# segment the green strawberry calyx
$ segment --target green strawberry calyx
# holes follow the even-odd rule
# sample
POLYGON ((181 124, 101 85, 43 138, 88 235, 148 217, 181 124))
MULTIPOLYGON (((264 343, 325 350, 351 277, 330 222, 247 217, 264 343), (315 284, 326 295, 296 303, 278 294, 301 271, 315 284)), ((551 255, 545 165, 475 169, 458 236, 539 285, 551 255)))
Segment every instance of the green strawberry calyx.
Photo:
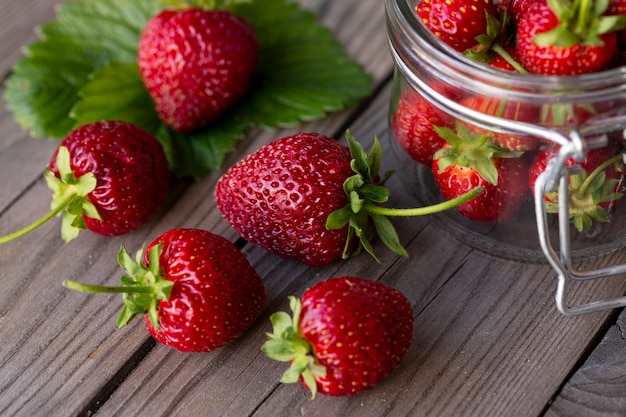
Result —
POLYGON ((626 28, 626 15, 604 15, 612 0, 547 0, 548 6, 559 20, 559 24, 551 30, 535 35, 533 41, 540 46, 555 46, 563 48, 567 48, 579 43, 586 45, 602 46, 604 43, 600 37, 604 34, 626 28))
POLYGON ((526 73, 525 68, 510 55, 501 45, 509 42, 511 36, 509 32, 510 23, 509 14, 505 11, 500 18, 494 17, 485 11, 487 24, 486 33, 479 35, 475 38, 478 44, 464 51, 464 54, 471 59, 481 62, 489 63, 494 59, 496 55, 500 55, 504 59, 514 68, 521 73, 526 73))
MULTIPOLYGON (((569 217, 578 231, 588 230, 593 226, 593 221, 608 222, 609 218, 607 212, 600 204, 613 202, 622 197, 623 193, 615 192, 620 180, 606 177, 606 168, 614 164, 618 170, 622 170, 621 165, 622 155, 620 154, 609 159, 588 174, 583 170, 579 173, 569 176, 569 183, 568 187, 569 193, 569 217)), ((547 193, 546 211, 550 213, 558 213, 559 209, 557 201, 558 192, 547 193)))
POLYGON ((449 166, 454 165, 473 168, 480 174, 483 179, 493 185, 497 185, 498 181, 498 172, 494 161, 498 158, 513 158, 521 156, 523 152, 506 150, 494 144, 490 139, 491 133, 482 134, 473 130, 461 123, 457 123, 456 127, 456 131, 448 127, 433 126, 434 130, 446 141, 448 145, 436 151, 433 157, 437 161, 439 173, 445 171, 449 166))
POLYGON ((24 235, 34 230, 52 218, 63 213, 61 235, 64 241, 68 242, 77 237, 80 231, 86 229, 86 224, 83 216, 102 221, 100 215, 88 196, 96 188, 97 180, 93 173, 87 173, 79 177, 71 170, 69 150, 64 146, 59 146, 57 154, 56 162, 60 178, 57 178, 49 168, 45 172, 44 177, 48 186, 53 192, 51 211, 41 218, 27 226, 13 233, 0 237, 0 244, 6 243, 24 235))
POLYGON ((326 368, 317 362, 314 355, 312 344, 302 336, 299 325, 302 306, 300 300, 293 296, 289 296, 289 304, 292 312, 292 316, 285 312, 276 312, 269 317, 273 325, 273 333, 267 333, 268 339, 260 349, 270 358, 282 362, 291 362, 290 366, 281 377, 281 383, 296 383, 301 377, 312 393, 312 398, 315 398, 317 391, 317 384, 315 378, 326 376, 326 368))
POLYGON ((408 256, 406 249, 401 245, 396 231, 388 217, 411 217, 437 213, 457 206, 466 202, 482 193, 484 188, 478 187, 457 198, 426 207, 406 208, 401 209, 384 207, 379 205, 388 201, 389 197, 389 191, 384 184, 394 172, 389 170, 381 180, 379 174, 382 158, 382 148, 377 136, 368 155, 356 140, 348 130, 346 136, 349 145, 351 157, 351 167, 354 174, 344 181, 343 187, 349 203, 330 214, 326 222, 326 228, 330 230, 342 229, 347 226, 348 230, 343 256, 344 259, 359 253, 363 247, 373 258, 380 262, 375 253, 370 240, 376 233, 386 246, 394 252, 402 256, 408 256), (359 247, 352 251, 352 240, 358 237, 359 247))
POLYGON ((117 320, 117 327, 121 328, 138 315, 147 313, 151 323, 156 329, 160 328, 158 316, 158 308, 160 301, 169 300, 174 282, 167 279, 160 269, 160 256, 163 244, 159 244, 152 246, 148 254, 148 267, 142 263, 144 248, 137 252, 134 261, 123 245, 122 245, 117 257, 119 266, 128 274, 121 277, 122 286, 104 286, 87 284, 65 279, 63 285, 67 288, 83 292, 96 293, 122 293, 124 306, 117 320))

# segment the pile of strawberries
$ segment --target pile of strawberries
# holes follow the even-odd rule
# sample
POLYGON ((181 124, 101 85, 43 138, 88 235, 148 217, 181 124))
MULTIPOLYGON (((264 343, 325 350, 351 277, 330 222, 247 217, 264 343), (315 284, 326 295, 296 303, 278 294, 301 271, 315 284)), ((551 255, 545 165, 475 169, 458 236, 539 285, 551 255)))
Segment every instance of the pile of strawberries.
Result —
MULTIPOLYGON (((626 2, 619 0, 503 0, 497 3, 490 0, 422 0, 415 6, 415 13, 435 36, 459 53, 503 71, 550 76, 567 77, 609 70, 622 65, 626 38, 626 2)), ((431 168, 433 178, 445 199, 453 198, 477 186, 486 188, 481 196, 457 207, 457 211, 472 221, 505 221, 514 218, 524 201, 530 198, 537 176, 545 170, 549 160, 557 153, 559 147, 528 136, 491 132, 458 120, 440 110, 414 90, 407 88, 401 92, 393 109, 392 130, 397 143, 414 160, 431 168)), ((580 172, 569 177, 570 190, 569 215, 578 231, 589 229, 594 221, 608 222, 610 211, 624 191, 623 140, 615 139, 603 148, 589 151, 584 161, 568 161, 567 165, 579 164, 580 172)), ((610 103, 537 104, 488 95, 466 94, 445 86, 432 86, 464 106, 490 116, 556 128, 582 125, 593 116, 610 110, 610 103)), ((549 212, 558 212, 557 192, 545 196, 549 212)))
MULTIPOLYGON (((375 209, 377 204, 387 202, 386 176, 378 176, 381 157, 378 141, 368 155, 350 135, 348 147, 318 133, 304 133, 277 140, 230 168, 216 188, 216 204, 226 220, 246 239, 282 257, 313 266, 325 265, 364 249, 373 254, 370 240, 376 232, 394 251, 406 255, 389 220, 375 209)), ((222 347, 254 324, 263 310, 266 296, 263 280, 234 243, 209 231, 195 228, 174 228, 159 235, 133 258, 122 245, 117 261, 125 273, 118 288, 64 280, 65 287, 83 292, 122 293, 124 305, 117 324, 120 328, 136 317, 142 317, 150 334, 159 342, 183 352, 206 352, 222 347)), ((396 367, 408 349, 413 335, 413 314, 410 301, 399 291, 384 284, 357 277, 345 276, 322 281, 307 289, 300 300, 291 296, 292 317, 283 312, 272 315, 273 331, 261 349, 275 360, 292 362, 282 382, 302 381, 313 394, 352 395, 374 386, 396 367)), ((0 245, 14 240, 57 215, 63 215, 62 236, 67 243, 85 229, 104 236, 120 236, 143 226, 157 211, 166 197, 171 175, 163 146, 154 136, 125 121, 99 121, 75 128, 61 143, 48 164, 45 177, 54 194, 50 213, 23 229, 0 238, 0 245)), ((164 124, 179 132, 192 132, 213 122, 245 96, 252 82, 258 60, 258 48, 254 26, 226 9, 216 10, 204 7, 207 1, 198 0, 180 9, 165 10, 153 17, 142 32, 138 47, 138 64, 143 81, 164 124)))

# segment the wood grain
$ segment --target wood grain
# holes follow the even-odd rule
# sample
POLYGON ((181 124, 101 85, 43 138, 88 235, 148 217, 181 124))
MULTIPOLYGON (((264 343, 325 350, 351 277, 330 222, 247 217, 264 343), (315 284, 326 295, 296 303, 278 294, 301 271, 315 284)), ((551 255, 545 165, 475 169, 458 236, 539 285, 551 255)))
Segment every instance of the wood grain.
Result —
MULTIPOLYGON (((219 350, 204 354, 183 354, 153 342, 140 320, 118 331, 114 323, 122 303, 119 296, 81 294, 63 289, 61 281, 71 279, 109 285, 117 284, 121 272, 114 260, 121 243, 133 251, 165 230, 180 226, 205 228, 235 241, 238 237, 215 208, 213 188, 221 173, 232 163, 274 139, 300 131, 318 131, 343 141, 347 127, 367 148, 377 134, 388 152, 387 112, 393 68, 386 41, 383 3, 377 0, 348 1, 302 0, 304 6, 317 12, 321 22, 331 28, 350 55, 372 75, 376 93, 356 107, 319 120, 284 129, 252 130, 227 159, 224 166, 200 181, 177 179, 163 208, 144 228, 120 238, 106 238, 87 233, 67 245, 61 242, 58 222, 52 221, 37 232, 0 248, 0 339, 0 416, 47 416, 359 416, 621 416, 625 414, 626 366, 625 316, 606 312, 571 319, 558 314, 554 305, 555 275, 548 266, 500 260, 475 250, 451 237, 429 217, 393 220, 411 257, 398 257, 375 242, 382 265, 365 255, 321 268, 309 268, 276 257, 246 243, 242 250, 266 282, 267 302, 259 321, 238 339, 219 350), (402 290, 413 303, 415 322, 413 345, 399 367, 378 386, 356 397, 338 398, 319 396, 312 402, 309 392, 298 384, 284 385, 278 382, 286 364, 272 362, 261 354, 260 347, 270 329, 269 317, 274 311, 287 309, 287 295, 299 295, 309 286, 330 276, 353 275, 379 280, 402 290)), ((43 214, 49 207, 50 195, 41 176, 56 142, 32 139, 15 124, 6 108, 0 104, 0 234, 7 233, 43 214)), ((52 16, 53 5, 60 1, 40 0, 32 13, 29 0, 6 0, 6 12, 0 15, 0 34, 8 41, 0 45, 0 70, 5 76, 18 55, 17 49, 33 39, 33 28, 52 16)), ((615 278, 574 286, 574 301, 625 293, 626 281, 615 278)), ((406 207, 415 204, 395 176, 390 181, 393 206, 406 207)), ((589 267, 626 261, 626 253, 618 253, 583 265, 589 267)), ((383 167, 394 168, 394 161, 387 156, 383 167)))

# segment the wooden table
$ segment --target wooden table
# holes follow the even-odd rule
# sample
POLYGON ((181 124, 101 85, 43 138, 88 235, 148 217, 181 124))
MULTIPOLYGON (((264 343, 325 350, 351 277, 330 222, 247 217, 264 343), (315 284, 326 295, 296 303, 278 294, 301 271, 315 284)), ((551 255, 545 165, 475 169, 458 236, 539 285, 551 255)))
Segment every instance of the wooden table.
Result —
MULTIPOLYGON (((64 278, 113 285, 118 282, 121 271, 114 260, 121 243, 134 250, 164 231, 179 226, 205 228, 235 241, 238 237, 215 209, 213 188, 223 169, 248 153, 277 138, 300 131, 319 131, 343 141, 346 127, 365 142, 377 134, 386 141, 386 113, 393 67, 386 41, 383 4, 380 0, 302 0, 303 6, 317 11, 321 23, 331 28, 350 54, 373 76, 376 85, 372 96, 355 108, 288 129, 252 130, 223 166, 200 181, 177 180, 164 207, 146 227, 120 238, 105 238, 86 232, 67 245, 59 237, 59 222, 53 220, 35 232, 0 248, 0 416, 297 416, 615 416, 626 416, 626 315, 614 310, 573 318, 558 314, 554 301, 556 274, 547 266, 494 259, 456 241, 427 218, 396 221, 401 239, 412 255, 409 259, 397 257, 376 243, 383 265, 365 256, 315 269, 277 258, 250 244, 242 249, 267 284, 267 303, 260 319, 244 335, 220 350, 204 354, 183 354, 154 342, 139 319, 120 331, 115 329, 115 320, 122 303, 120 296, 88 295, 64 289, 61 284, 64 278), (400 366, 377 387, 348 399, 319 396, 314 400, 299 384, 284 385, 277 382, 286 365, 268 360, 259 350, 270 328, 269 315, 276 310, 287 310, 287 294, 300 295, 307 287, 320 280, 339 275, 356 275, 383 281, 402 290, 412 301, 415 314, 415 340, 400 366)), ((0 234, 8 233, 47 212, 51 197, 41 174, 58 142, 30 138, 15 122, 3 103, 0 108, 0 234)), ((20 53, 20 47, 35 40, 34 27, 54 17, 55 0, 3 0, 0 18, 0 75, 4 80, 20 53)), ((622 277, 590 283, 575 290, 574 297, 581 300, 624 294, 626 282, 622 277)), ((590 263, 587 267, 626 261, 625 251, 590 263)), ((392 182, 392 201, 402 203, 397 182, 392 182)))

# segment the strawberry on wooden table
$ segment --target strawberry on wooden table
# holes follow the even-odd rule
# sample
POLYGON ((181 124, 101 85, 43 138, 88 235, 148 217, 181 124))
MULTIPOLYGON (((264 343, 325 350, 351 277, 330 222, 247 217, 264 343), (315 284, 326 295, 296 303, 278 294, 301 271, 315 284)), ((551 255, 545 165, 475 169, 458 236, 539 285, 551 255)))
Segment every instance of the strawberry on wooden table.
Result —
POLYGON ((124 307, 118 319, 118 327, 125 325, 135 316, 143 314, 147 329, 158 342, 184 352, 206 352, 219 348, 240 335, 255 321, 263 307, 265 299, 265 292, 262 280, 244 256, 234 244, 223 237, 201 229, 178 228, 165 232, 148 245, 142 258, 142 251, 138 252, 134 261, 122 246, 117 260, 128 275, 122 278, 122 287, 106 287, 69 281, 64 282, 65 287, 86 292, 122 293, 124 297, 124 307))
POLYGON ((248 21, 232 13, 226 8, 242 0, 222 1, 218 10, 215 1, 200 0, 175 2, 179 7, 163 11, 151 19, 141 34, 138 47, 138 64, 142 79, 154 101, 157 112, 165 124, 180 132, 191 132, 208 125, 236 103, 247 93, 258 62, 258 46, 254 28, 248 21))
POLYGON ((46 181, 54 193, 50 213, 23 229, 0 238, 0 244, 10 241, 31 231, 56 215, 63 213, 61 236, 66 242, 75 238, 81 230, 88 229, 95 233, 110 236, 121 235, 139 228, 155 213, 165 199, 171 176, 163 147, 153 136, 134 125, 123 121, 100 121, 81 126, 72 131, 60 144, 51 159, 45 174, 46 181))
POLYGON ((381 283, 351 276, 343 276, 322 281, 307 289, 300 299, 290 296, 290 306, 293 313, 291 318, 287 312, 278 312, 272 315, 273 332, 268 334, 269 339, 261 348, 272 359, 291 363, 291 367, 284 373, 281 382, 294 383, 300 379, 315 397, 317 392, 333 396, 353 395, 368 389, 380 382, 398 365, 410 346, 413 332, 413 315, 410 301, 398 290, 381 283))
POLYGON ((457 199, 432 206, 402 209, 387 208, 379 205, 388 201, 389 193, 384 184, 389 175, 380 178, 378 174, 382 158, 382 149, 377 139, 368 155, 348 131, 349 148, 326 136, 316 133, 301 133, 279 139, 263 147, 232 166, 217 182, 215 192, 217 208, 228 222, 243 238, 279 256, 297 261, 310 266, 321 266, 357 253, 363 249, 375 257, 370 240, 376 233, 393 252, 407 256, 406 250, 401 246, 393 225, 386 216, 417 216, 445 210, 470 199, 483 192, 481 188, 471 190, 457 199))

